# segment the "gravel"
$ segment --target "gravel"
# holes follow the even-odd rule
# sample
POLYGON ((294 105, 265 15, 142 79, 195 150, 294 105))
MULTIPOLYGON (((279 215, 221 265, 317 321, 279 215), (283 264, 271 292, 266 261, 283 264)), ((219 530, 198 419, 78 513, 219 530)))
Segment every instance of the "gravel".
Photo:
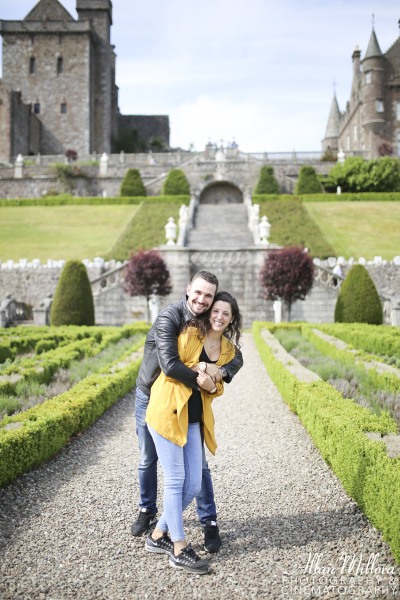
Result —
MULTIPOLYGON (((245 334, 243 350, 245 365, 214 406, 218 447, 216 457, 209 460, 214 482, 223 547, 217 555, 200 554, 211 563, 210 575, 198 576, 170 569, 166 555, 151 555, 144 550, 144 538, 131 537, 130 526, 137 514, 138 487, 137 480, 138 453, 133 417, 134 395, 128 394, 89 430, 75 439, 55 458, 0 491, 0 599, 93 600, 213 599, 234 600, 243 598, 299 600, 318 598, 329 599, 400 598, 399 585, 400 571, 379 532, 370 525, 323 460, 296 416, 289 411, 265 371, 250 334, 245 334)), ((185 519, 189 541, 200 551, 202 537, 195 510, 191 505, 185 519)))

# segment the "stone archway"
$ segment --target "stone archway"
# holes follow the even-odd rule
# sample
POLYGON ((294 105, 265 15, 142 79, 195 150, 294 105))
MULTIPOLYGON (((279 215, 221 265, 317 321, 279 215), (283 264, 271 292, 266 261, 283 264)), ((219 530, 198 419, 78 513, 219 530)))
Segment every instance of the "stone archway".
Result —
POLYGON ((240 189, 234 184, 227 182, 215 182, 204 188, 200 195, 199 202, 201 204, 243 204, 243 195, 240 189))

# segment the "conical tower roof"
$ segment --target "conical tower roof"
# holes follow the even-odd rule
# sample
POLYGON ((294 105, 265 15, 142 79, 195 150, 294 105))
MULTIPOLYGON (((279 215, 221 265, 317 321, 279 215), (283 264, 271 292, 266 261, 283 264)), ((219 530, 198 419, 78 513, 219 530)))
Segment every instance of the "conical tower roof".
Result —
POLYGON ((339 136, 340 116, 340 112, 337 99, 336 97, 336 93, 334 93, 329 116, 326 130, 325 134, 325 138, 334 138, 339 136))
POLYGON ((369 58, 378 57, 382 57, 382 53, 374 30, 373 28, 372 31, 368 46, 366 53, 364 57, 364 60, 369 58))
POLYGON ((24 21, 41 21, 45 20, 50 21, 74 21, 73 17, 70 14, 62 5, 58 0, 40 0, 25 17, 24 21))

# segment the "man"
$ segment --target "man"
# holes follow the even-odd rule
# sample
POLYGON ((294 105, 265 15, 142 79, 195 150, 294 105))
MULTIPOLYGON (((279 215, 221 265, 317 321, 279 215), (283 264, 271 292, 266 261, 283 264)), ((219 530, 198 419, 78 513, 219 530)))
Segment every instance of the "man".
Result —
MULTIPOLYGON (((168 306, 160 313, 148 334, 146 339, 143 358, 136 383, 136 399, 135 403, 136 425, 140 454, 139 464, 140 512, 131 529, 133 536, 140 536, 147 532, 156 519, 157 507, 157 455, 153 440, 147 428, 145 418, 152 385, 162 370, 166 375, 182 382, 190 388, 198 388, 197 374, 180 361, 177 346, 177 339, 186 323, 194 316, 201 316, 210 308, 218 288, 218 280, 216 276, 206 271, 199 271, 187 287, 186 298, 179 302, 168 306)), ((201 491, 197 499, 197 512, 204 531, 204 548, 210 552, 217 552, 222 545, 219 533, 211 474, 205 456, 205 451, 203 446, 203 474, 201 491)), ((206 371, 216 382, 223 378, 228 384, 243 364, 242 356, 239 350, 236 357, 222 368, 209 364, 206 371)))

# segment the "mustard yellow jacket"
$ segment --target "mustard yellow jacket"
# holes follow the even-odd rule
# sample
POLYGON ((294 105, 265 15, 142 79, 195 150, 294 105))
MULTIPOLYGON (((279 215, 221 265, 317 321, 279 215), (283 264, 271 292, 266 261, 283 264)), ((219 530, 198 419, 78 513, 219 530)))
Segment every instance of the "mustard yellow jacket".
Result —
MULTIPOLYGON (((192 389, 180 382, 167 376, 162 372, 151 387, 150 399, 146 414, 146 422, 161 436, 180 446, 184 446, 187 442, 188 422, 188 400, 192 393, 192 389)), ((203 345, 203 341, 199 336, 197 328, 191 327, 184 331, 178 338, 178 350, 180 358, 189 369, 198 363, 203 345)), ((214 455, 217 446, 214 431, 214 418, 211 405, 213 399, 223 394, 223 381, 216 384, 217 390, 213 395, 201 389, 203 408, 203 413, 202 417, 204 438, 208 448, 214 455)), ((235 355, 235 347, 226 337, 222 336, 221 343, 221 354, 216 364, 221 366, 231 361, 235 355)))

